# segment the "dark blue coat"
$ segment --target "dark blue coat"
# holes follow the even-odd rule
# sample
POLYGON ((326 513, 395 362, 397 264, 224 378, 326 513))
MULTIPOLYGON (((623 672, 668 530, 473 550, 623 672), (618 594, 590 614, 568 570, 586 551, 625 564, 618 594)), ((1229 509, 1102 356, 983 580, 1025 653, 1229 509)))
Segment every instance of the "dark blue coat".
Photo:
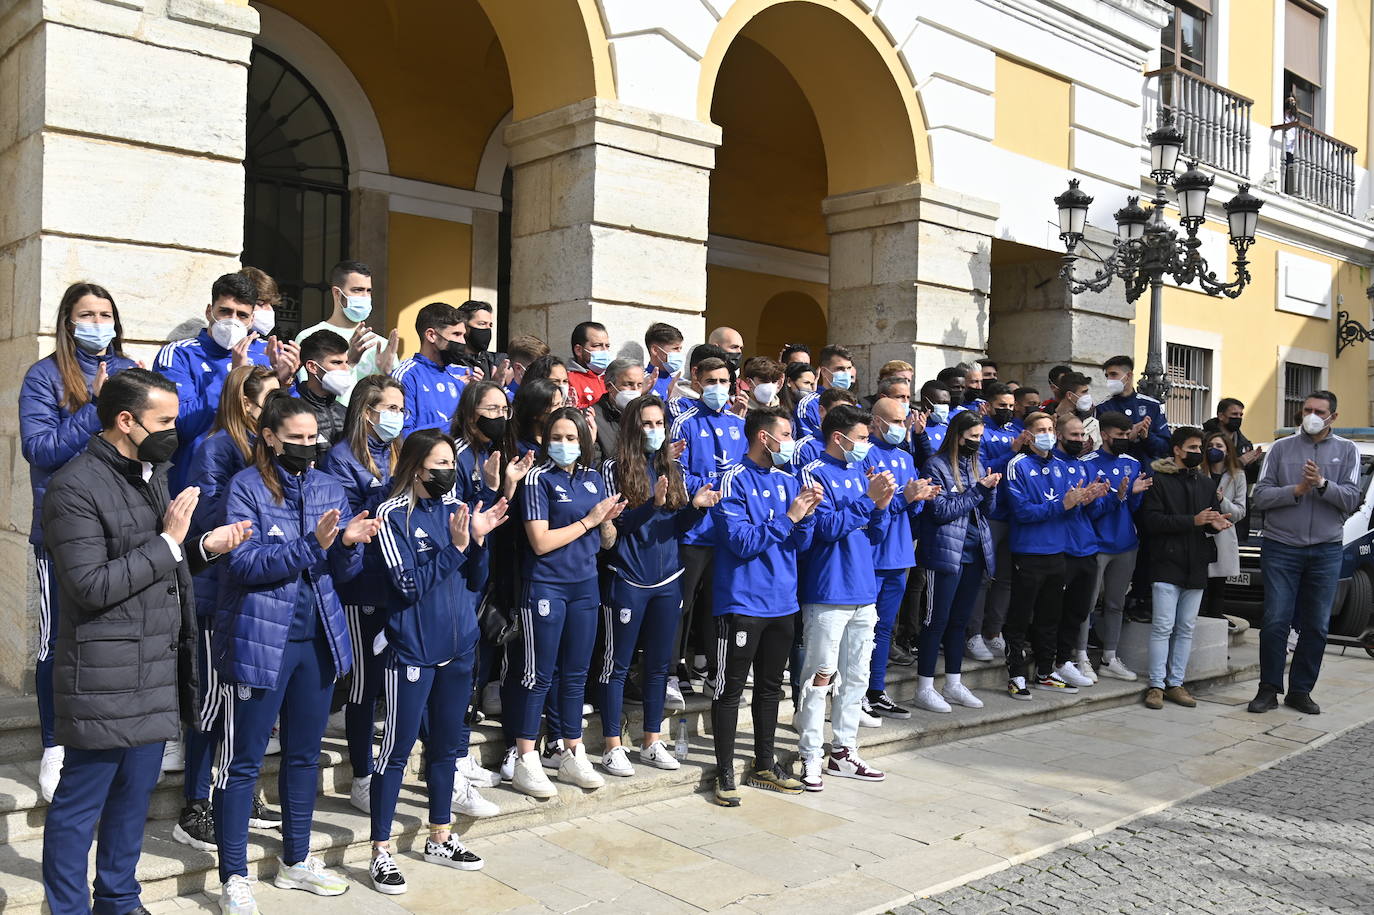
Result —
MULTIPOLYGON (((225 523, 224 518, 224 504, 230 480, 248 465, 229 435, 221 431, 206 437, 193 456, 187 485, 201 488, 199 500, 193 517, 187 542, 198 541, 201 535, 225 523)), ((197 617, 212 617, 218 604, 220 575, 229 564, 221 563, 208 568, 194 578, 197 617)))
MULTIPOLYGON (((370 517, 375 517, 391 488, 390 459, 390 445, 369 435, 368 446, 379 473, 374 474, 354 455, 346 439, 335 444, 320 462, 319 469, 337 478, 343 486, 352 516, 368 510, 370 517)), ((346 604, 383 608, 392 600, 392 594, 388 574, 378 543, 376 539, 363 547, 363 568, 343 592, 346 604)))
POLYGON ((920 531, 917 547, 917 562, 920 567, 943 573, 958 573, 961 568, 964 543, 971 518, 976 520, 987 576, 995 575, 995 552, 986 515, 993 503, 994 492, 979 484, 970 459, 960 458, 960 471, 964 486, 964 492, 958 491, 949 461, 944 454, 937 454, 925 463, 923 470, 932 483, 941 486, 941 492, 918 516, 920 531))

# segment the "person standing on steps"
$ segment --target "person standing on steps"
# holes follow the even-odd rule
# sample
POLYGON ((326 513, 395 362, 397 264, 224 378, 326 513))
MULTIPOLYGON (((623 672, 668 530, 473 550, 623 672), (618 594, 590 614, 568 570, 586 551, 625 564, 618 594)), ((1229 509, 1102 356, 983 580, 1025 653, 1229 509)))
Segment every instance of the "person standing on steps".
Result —
MULTIPOLYGON (((386 339, 373 332, 367 322, 373 314, 373 287, 371 271, 367 264, 346 259, 333 266, 329 276, 332 311, 326 319, 299 332, 294 341, 299 344, 318 331, 330 330, 342 336, 348 343, 348 364, 356 380, 378 373, 389 374, 395 366, 399 348, 399 333, 394 329, 386 339)), ((347 406, 351 396, 351 385, 337 396, 340 402, 347 406)))
POLYGON ((1216 560, 1209 566, 1207 591, 1200 615, 1213 618, 1225 618, 1225 585, 1227 578, 1240 572, 1238 531, 1247 513, 1247 486, 1245 469, 1234 450, 1231 440, 1221 431, 1204 432, 1205 466, 1217 488, 1220 509, 1232 523, 1233 527, 1216 535, 1214 539, 1217 550, 1216 560))
POLYGON ((1360 506, 1362 495, 1359 485, 1359 453, 1354 443, 1333 433, 1332 427, 1337 416, 1337 396, 1325 390, 1308 394, 1303 403, 1300 431, 1271 445, 1251 497, 1254 509, 1265 513, 1261 566, 1265 583, 1265 613, 1260 639, 1261 683, 1248 711, 1260 713, 1274 708, 1284 688, 1287 638, 1295 623, 1300 633, 1288 677, 1284 704, 1306 714, 1320 714, 1319 706, 1310 698, 1320 670, 1341 563, 1344 521, 1360 506))
POLYGON ((415 322, 416 332, 420 339, 419 353, 398 364, 392 375, 401 385, 405 393, 406 411, 402 437, 417 429, 448 429, 454 417, 464 388, 474 378, 460 365, 465 356, 464 327, 458 310, 444 303, 434 302, 419 309, 415 322))
POLYGON ((35 682, 43 751, 39 771, 40 794, 50 804, 61 772, 64 751, 55 738, 52 675, 59 623, 60 591, 45 544, 42 517, 43 494, 52 475, 84 450, 91 437, 102 430, 96 403, 107 379, 136 364, 123 353, 122 327, 114 298, 105 288, 88 282, 70 285, 61 298, 54 326, 55 352, 28 368, 21 387, 19 418, 22 452, 29 466, 33 508, 29 535, 39 579, 39 616, 35 682))
POLYGON ((292 393, 310 407, 315 416, 319 435, 331 447, 345 435, 347 402, 338 400, 340 392, 351 392, 356 381, 347 364, 348 344, 342 336, 331 331, 321 331, 310 336, 300 347, 305 380, 298 380, 292 393))

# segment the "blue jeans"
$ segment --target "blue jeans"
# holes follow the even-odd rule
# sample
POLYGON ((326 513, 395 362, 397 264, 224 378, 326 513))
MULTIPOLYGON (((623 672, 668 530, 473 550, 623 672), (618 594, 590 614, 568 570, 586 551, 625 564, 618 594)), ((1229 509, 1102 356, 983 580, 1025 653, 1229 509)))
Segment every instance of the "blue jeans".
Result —
POLYGON ((1300 638, 1294 651, 1288 686, 1291 693, 1310 693, 1316 683, 1324 652, 1332 606, 1336 593, 1343 551, 1341 542, 1296 547, 1265 539, 1262 546, 1261 565, 1264 582, 1264 618, 1260 638, 1261 681, 1283 693, 1287 638, 1295 622, 1300 638))
POLYGON ((1154 582, 1152 586, 1153 615, 1148 655, 1148 678, 1150 687, 1161 688, 1183 685, 1192 644, 1194 628, 1205 589, 1185 589, 1169 583, 1154 582))

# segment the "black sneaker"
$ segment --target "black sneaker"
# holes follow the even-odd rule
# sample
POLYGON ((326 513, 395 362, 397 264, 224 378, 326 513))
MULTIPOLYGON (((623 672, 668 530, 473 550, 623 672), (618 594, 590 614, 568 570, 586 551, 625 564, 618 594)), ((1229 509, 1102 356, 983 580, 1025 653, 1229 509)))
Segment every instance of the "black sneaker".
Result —
POLYGON ((721 769, 715 779, 713 800, 717 805, 725 807, 738 807, 740 803, 740 798, 735 779, 733 769, 721 769))
POLYGON ((380 893, 388 895, 400 895, 407 891, 406 882, 390 853, 386 851, 378 851, 372 861, 370 867, 370 874, 373 888, 380 893))
POLYGON ((1025 678, 1017 677, 1009 680, 1007 688, 1010 699, 1025 701, 1032 699, 1032 694, 1026 685, 1025 678))
POLYGON ((463 846, 454 835, 450 834, 444 842, 440 843, 428 838, 425 843, 424 856, 426 861, 463 870, 472 871, 483 869, 484 863, 483 859, 463 846))
POLYGON ((910 719, 911 711, 897 704, 884 692, 872 698, 866 696, 863 701, 863 709, 868 715, 897 719, 910 719))
POLYGON ((280 829, 283 821, 280 813, 266 806, 259 796, 255 795, 249 821, 250 827, 261 829, 280 829))
POLYGON ((1312 700, 1310 693, 1289 691, 1283 701, 1284 705, 1307 715, 1317 715, 1321 713, 1318 704, 1312 700))
POLYGON ((213 814, 208 800, 197 800, 183 809, 172 831, 172 839, 201 851, 217 852, 213 814))
POLYGON ((1065 694, 1074 694, 1078 693, 1078 688, 1069 684, 1054 672, 1042 675, 1037 675, 1033 682, 1033 686, 1038 689, 1065 694))
POLYGON ((1248 704, 1247 710, 1252 713, 1263 713, 1277 708, 1278 704, 1277 696, 1279 691, 1270 684, 1261 683, 1258 688, 1256 696, 1248 704))

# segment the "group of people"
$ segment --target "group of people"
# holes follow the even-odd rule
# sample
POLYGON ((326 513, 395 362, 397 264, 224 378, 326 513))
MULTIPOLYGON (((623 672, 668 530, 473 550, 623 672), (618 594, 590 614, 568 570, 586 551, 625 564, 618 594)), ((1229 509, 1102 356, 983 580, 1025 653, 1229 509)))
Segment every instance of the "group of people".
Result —
POLYGON ((819 792, 832 776, 881 783, 884 773, 860 755, 860 728, 913 714, 886 691, 890 666, 917 665, 916 708, 937 714, 984 704, 961 680, 962 660, 1005 658, 1011 699, 1087 689, 1101 676, 1137 680, 1116 651, 1131 591, 1153 606, 1145 705, 1195 704, 1184 685, 1194 622, 1210 589, 1234 571, 1247 498, 1266 511, 1263 683, 1251 710, 1271 708, 1284 690, 1285 644, 1294 625, 1301 632, 1284 702, 1310 713, 1339 559, 1340 521, 1360 503, 1355 446, 1331 433, 1337 398, 1321 390, 1304 401, 1302 431, 1262 453, 1240 434, 1244 404, 1226 399, 1212 428, 1169 428, 1160 403, 1134 391, 1132 359, 1114 356, 1102 366, 1109 398, 1095 405, 1089 377, 1059 365, 1046 392, 999 378, 995 362, 950 367, 918 386, 910 363, 888 362, 864 398, 851 353, 840 344, 744 358, 742 335, 724 326, 688 352, 680 329, 656 322, 644 334, 642 356, 595 321, 576 325, 566 361, 528 335, 493 353, 491 305, 430 303, 416 313, 417 353, 400 360, 398 335, 373 332, 370 269, 348 260, 331 271, 332 314, 289 340, 275 335, 277 285, 253 267, 214 281, 200 334, 162 347, 149 371, 126 356, 114 295, 93 283, 69 287, 57 310, 55 352, 29 369, 21 398, 21 433, 34 484, 32 540, 42 594, 37 677, 47 811, 42 874, 53 913, 92 911, 86 859, 99 824, 95 911, 142 912, 135 875, 150 798, 162 770, 184 769, 185 803, 172 837, 218 856, 222 913, 257 913, 246 853, 250 828, 281 830, 277 886, 337 896, 350 885, 309 851, 321 742, 331 727, 348 740, 352 804, 371 818, 371 886, 385 895, 407 890, 391 841, 401 782, 416 742, 422 743, 428 815, 425 861, 471 871, 483 862, 453 834, 453 815, 490 816, 500 811, 479 790, 504 784, 537 799, 557 794, 550 776, 588 791, 647 767, 678 769, 661 724, 697 690, 710 694, 716 804, 738 807, 735 755, 739 705, 751 687, 753 750, 742 783, 781 793, 819 792), (508 749, 498 773, 468 752, 472 726, 487 713, 499 718, 508 749), (799 736, 800 772, 782 765, 773 746, 786 683, 799 736), (266 756, 279 754, 279 814, 256 791, 266 756), (582 739, 589 711, 599 711, 605 750, 593 762, 582 739), (627 702, 642 704, 643 728, 637 747, 621 729, 627 702), (1096 667, 1087 652, 1091 629, 1103 649, 1096 667))

